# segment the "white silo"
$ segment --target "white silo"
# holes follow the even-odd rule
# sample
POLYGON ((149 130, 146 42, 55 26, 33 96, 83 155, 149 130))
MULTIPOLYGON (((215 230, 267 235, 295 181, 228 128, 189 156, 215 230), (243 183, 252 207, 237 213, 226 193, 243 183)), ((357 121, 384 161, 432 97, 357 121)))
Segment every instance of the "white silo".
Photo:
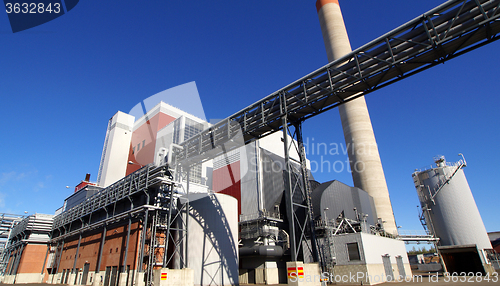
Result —
POLYGON ((492 248, 489 238, 462 168, 466 166, 465 160, 461 160, 455 163, 448 163, 442 155, 441 157, 435 158, 435 165, 423 170, 417 171, 412 174, 421 205, 426 225, 429 231, 440 239, 438 246, 449 272, 458 271, 472 271, 489 272, 490 263, 486 255, 492 248))

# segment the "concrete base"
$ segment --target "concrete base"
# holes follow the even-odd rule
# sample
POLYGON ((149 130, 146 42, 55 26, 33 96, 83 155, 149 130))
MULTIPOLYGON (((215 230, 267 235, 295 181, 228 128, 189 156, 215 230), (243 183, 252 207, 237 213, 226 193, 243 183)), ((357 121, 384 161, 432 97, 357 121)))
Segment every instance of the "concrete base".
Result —
MULTIPOLYGON (((136 274, 135 285, 136 286, 143 286, 145 285, 144 278, 145 273, 143 272, 139 272, 136 274)), ((159 284, 154 284, 157 285, 159 284)))
POLYGON ((264 268, 258 268, 256 269, 255 270, 255 283, 258 284, 266 284, 266 280, 264 268))
POLYGON ((70 273, 68 277, 68 285, 75 285, 75 276, 76 274, 74 273, 70 273))
POLYGON ((158 270, 154 270, 154 286, 194 286, 194 271, 188 268, 180 269, 173 269, 163 268, 158 270))
POLYGON ((3 283, 8 284, 13 284, 15 280, 15 275, 5 275, 3 283))
POLYGON ((42 275, 39 273, 20 273, 15 276, 15 282, 16 284, 23 283, 38 283, 42 282, 44 275, 42 275))
POLYGON ((491 276, 492 274, 493 276, 496 271, 493 265, 491 264, 483 264, 483 269, 484 267, 485 272, 491 276))
POLYGON ((249 284, 248 274, 248 270, 246 269, 239 269, 239 280, 240 284, 249 284))
POLYGON ((270 285, 279 284, 279 272, 278 268, 267 268, 263 271, 265 271, 266 282, 265 280, 266 285, 270 285))
POLYGON ((101 277, 100 273, 94 273, 93 279, 92 282, 92 286, 100 286, 101 284, 101 277))
POLYGON ((127 273, 120 273, 119 276, 118 282, 118 286, 127 286, 127 273))
POLYGON ((49 284, 57 284, 57 274, 49 274, 47 282, 49 284))
POLYGON ((322 280, 320 268, 318 263, 305 263, 297 261, 297 262, 286 262, 288 277, 288 285, 295 286, 319 286, 322 284, 321 280, 322 280))

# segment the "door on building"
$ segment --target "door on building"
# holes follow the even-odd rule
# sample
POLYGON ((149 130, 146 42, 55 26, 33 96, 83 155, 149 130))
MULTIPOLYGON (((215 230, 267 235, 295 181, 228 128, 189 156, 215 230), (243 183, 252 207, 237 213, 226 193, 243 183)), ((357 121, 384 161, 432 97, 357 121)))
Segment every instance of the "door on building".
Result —
POLYGON ((390 255, 383 255, 382 258, 384 267, 387 281, 393 281, 394 276, 390 259, 390 255))
POLYGON ((78 285, 79 284, 78 281, 78 277, 79 269, 77 268, 76 267, 75 272, 74 285, 78 285))
POLYGON ((111 271, 110 286, 116 286, 117 278, 118 267, 117 266, 113 266, 111 271))
POLYGON ((397 256, 396 259, 399 275, 399 279, 404 279, 406 276, 403 260, 402 256, 397 256))
POLYGON ((63 269, 61 277, 61 284, 63 284, 65 279, 66 271, 66 269, 63 269))
POLYGON ((66 273, 64 280, 64 284, 68 284, 68 282, 69 274, 71 273, 70 270, 72 269, 68 269, 67 268, 66 273))
POLYGON ((87 283, 89 269, 90 265, 89 263, 85 263, 83 269, 83 273, 81 283, 81 285, 86 285, 87 283))
POLYGON ((111 267, 109 266, 107 266, 105 271, 104 286, 109 286, 110 276, 111 271, 111 267))

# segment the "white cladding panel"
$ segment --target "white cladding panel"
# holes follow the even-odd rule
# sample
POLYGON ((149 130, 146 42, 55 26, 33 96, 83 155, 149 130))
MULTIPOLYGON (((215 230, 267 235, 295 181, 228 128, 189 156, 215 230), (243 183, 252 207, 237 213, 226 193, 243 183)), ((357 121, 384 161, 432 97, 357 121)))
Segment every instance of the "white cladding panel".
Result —
POLYGON ((213 194, 217 201, 215 205, 207 194, 191 194, 189 197, 192 210, 189 218, 188 227, 189 236, 188 241, 188 268, 193 269, 194 273, 194 285, 238 285, 238 204, 236 199, 228 195, 220 194, 213 194))
POLYGON ((406 251, 405 243, 403 241, 364 233, 354 233, 350 234, 345 234, 334 236, 333 240, 336 258, 336 263, 339 265, 373 264, 383 264, 382 256, 389 255, 392 263, 396 263, 396 257, 401 256, 405 264, 409 263, 406 251), (347 248, 348 243, 357 243, 358 245, 360 260, 350 261, 347 248))
POLYGON ((98 177, 98 186, 106 187, 125 176, 127 167, 132 133, 132 128, 134 121, 134 117, 119 111, 110 119, 109 123, 102 154, 98 177))
POLYGON ((401 256, 404 264, 409 263, 405 245, 403 241, 369 234, 361 233, 362 240, 365 257, 367 264, 373 264, 382 263, 382 255, 388 254, 390 257, 391 263, 396 263, 396 257, 401 256))

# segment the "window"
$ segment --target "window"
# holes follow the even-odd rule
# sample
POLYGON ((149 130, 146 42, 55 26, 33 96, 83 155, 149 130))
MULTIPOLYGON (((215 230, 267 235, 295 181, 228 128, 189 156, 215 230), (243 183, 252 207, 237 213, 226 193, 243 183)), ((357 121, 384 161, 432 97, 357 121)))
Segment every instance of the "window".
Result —
POLYGON ((360 257, 358 245, 357 241, 353 243, 348 243, 346 244, 347 248, 349 261, 357 261, 361 260, 360 257))
POLYGON ((135 145, 133 148, 133 155, 135 152, 135 145))
POLYGON ((140 142, 137 146, 137 151, 141 150, 140 149, 140 144, 141 146, 140 142))
POLYGON ((202 168, 201 163, 190 168, 190 175, 189 173, 190 182, 193 183, 201 184, 202 182, 202 168))
POLYGON ((145 140, 143 140, 142 143, 142 148, 144 148, 145 144, 145 140))
POLYGON ((180 126, 181 121, 181 117, 180 117, 174 121, 174 125, 173 142, 175 144, 179 144, 180 142, 180 130, 181 124, 180 126))
POLYGON ((203 126, 202 124, 188 118, 186 118, 186 124, 185 129, 184 140, 187 140, 195 135, 196 135, 202 131, 203 130, 203 126))

